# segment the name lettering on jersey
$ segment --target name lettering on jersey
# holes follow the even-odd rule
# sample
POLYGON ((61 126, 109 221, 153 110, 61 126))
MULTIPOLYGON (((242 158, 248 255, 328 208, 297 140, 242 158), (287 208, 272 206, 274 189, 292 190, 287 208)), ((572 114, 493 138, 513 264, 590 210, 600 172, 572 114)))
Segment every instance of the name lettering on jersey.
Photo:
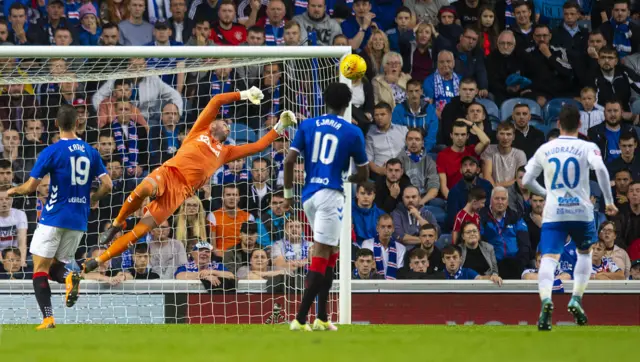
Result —
POLYGON ((327 185, 329 184, 329 180, 330 179, 326 178, 313 177, 312 179, 311 177, 310 183, 314 183, 318 184, 327 185))
POLYGON ((85 148, 84 145, 78 144, 73 144, 67 147, 70 152, 79 151, 84 153, 85 152, 85 148))
MULTIPOLYGON (((218 157, 220 156, 220 151, 215 149, 211 146, 211 142, 209 137, 207 135, 201 134, 197 139, 197 141, 205 143, 214 154, 218 157)), ((217 148, 220 149, 221 149, 221 147, 218 143, 217 148)))
POLYGON ((560 153, 567 153, 572 154, 576 156, 581 157, 583 154, 582 150, 577 148, 573 146, 557 146, 545 152, 545 157, 548 157, 555 154, 560 153))
POLYGON ((87 203, 87 201, 86 197, 72 197, 67 199, 68 203, 72 203, 85 204, 87 203))
POLYGON ((342 124, 332 119, 320 119, 316 120, 316 125, 317 127, 324 126, 329 126, 334 128, 337 130, 339 130, 342 126, 342 124))

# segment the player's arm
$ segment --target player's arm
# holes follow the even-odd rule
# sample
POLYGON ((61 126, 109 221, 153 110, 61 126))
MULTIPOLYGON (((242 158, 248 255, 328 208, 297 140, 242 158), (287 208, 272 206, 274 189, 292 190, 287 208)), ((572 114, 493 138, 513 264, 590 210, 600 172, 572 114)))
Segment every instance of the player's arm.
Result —
POLYGON ((259 105, 264 96, 258 88, 252 87, 251 89, 239 92, 220 93, 212 98, 198 117, 190 132, 191 133, 196 133, 208 130, 210 126, 211 122, 215 120, 219 112, 221 106, 229 103, 241 100, 248 100, 254 104, 259 105))
POLYGON ((11 188, 7 191, 8 196, 22 195, 26 195, 35 192, 37 188, 41 181, 42 180, 32 177, 30 177, 26 182, 18 186, 11 188))
POLYGON ((606 207, 605 213, 609 216, 614 216, 617 214, 618 210, 614 203, 614 201, 610 187, 608 187, 610 178, 608 171, 604 163, 598 147, 594 144, 592 144, 592 149, 588 151, 588 161, 592 170, 595 172, 598 184, 602 192, 606 207))
POLYGON ((280 136, 284 133, 287 128, 296 124, 297 122, 296 118, 293 112, 287 110, 282 113, 278 122, 271 131, 257 141, 256 142, 239 146, 227 146, 229 150, 225 163, 229 162, 263 151, 280 136))
POLYGON ((525 173, 523 177, 523 184, 533 193, 542 197, 546 197, 546 189, 541 186, 538 182, 537 179, 543 169, 541 164, 538 159, 539 157, 537 152, 529 161, 525 167, 525 173))
POLYGON ((98 201, 111 192, 113 185, 112 180, 108 174, 104 174, 99 177, 101 183, 98 189, 91 196, 91 203, 98 201))

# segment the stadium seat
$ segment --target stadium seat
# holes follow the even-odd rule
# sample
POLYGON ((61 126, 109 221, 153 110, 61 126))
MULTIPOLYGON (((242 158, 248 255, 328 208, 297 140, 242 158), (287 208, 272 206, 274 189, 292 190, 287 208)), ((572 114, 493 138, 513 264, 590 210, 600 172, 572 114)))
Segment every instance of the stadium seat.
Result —
POLYGON ((477 101, 475 102, 482 104, 485 108, 488 116, 491 116, 499 119, 500 117, 500 111, 498 107, 492 100, 484 98, 478 98, 474 100, 477 101))
POLYGON ((535 120, 531 120, 528 124, 543 132, 546 138, 550 130, 554 128, 550 125, 546 124, 543 122, 535 120))
POLYGON ((251 128, 250 128, 245 125, 238 123, 232 123, 230 127, 231 132, 230 133, 230 137, 236 141, 236 144, 239 144, 255 142, 257 138, 255 131, 251 128))
POLYGON ((490 121, 492 130, 495 131, 496 131, 498 126, 501 122, 499 117, 491 116, 493 115, 488 115, 488 120, 490 121))
POLYGON ((577 101, 573 99, 569 98, 556 98, 548 101, 544 107, 544 119, 546 124, 550 124, 554 122, 557 118, 563 106, 567 104, 576 106, 578 109, 582 109, 582 105, 577 101))
POLYGON ((513 98, 507 100, 503 102, 500 108, 501 120, 507 120, 511 115, 514 107, 518 104, 528 104, 532 115, 537 115, 541 117, 543 116, 542 110, 538 103, 530 99, 524 98, 513 98))

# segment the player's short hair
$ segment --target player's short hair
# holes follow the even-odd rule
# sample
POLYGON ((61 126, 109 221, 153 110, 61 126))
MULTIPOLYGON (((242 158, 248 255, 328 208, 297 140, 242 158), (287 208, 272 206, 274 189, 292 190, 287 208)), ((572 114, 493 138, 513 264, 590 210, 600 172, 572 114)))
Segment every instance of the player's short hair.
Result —
POLYGON ((64 104, 59 107, 56 117, 57 122, 58 126, 61 131, 71 131, 75 130, 76 123, 77 119, 77 113, 76 108, 68 104, 64 104))
POLYGON ((330 109, 337 112, 341 112, 347 108, 352 97, 352 92, 346 84, 342 83, 332 83, 328 85, 323 94, 325 102, 330 109))
POLYGON ((399 15, 399 14, 404 12, 405 13, 409 13, 407 14, 411 15, 411 10, 407 7, 403 5, 403 6, 398 7, 396 11, 396 15, 395 16, 399 15))
POLYGON ((637 141, 636 135, 635 132, 622 132, 619 140, 622 141, 634 140, 637 141))
POLYGON ((259 162, 263 162, 266 164, 267 168, 271 167, 271 161, 268 159, 264 157, 257 157, 252 160, 252 168, 254 168, 256 163, 259 162))
POLYGON ((415 79, 412 79, 408 81, 406 85, 406 89, 410 88, 408 87, 411 86, 416 86, 422 89, 422 84, 419 80, 415 79))
POLYGON ((436 227, 432 224, 425 224, 421 226, 419 232, 426 230, 434 230, 436 232, 436 236, 438 236, 438 231, 436 227))
POLYGON ((504 121, 504 122, 499 123, 497 127, 497 132, 504 131, 511 131, 515 133, 515 127, 513 123, 508 121, 504 121))
POLYGON ((392 158, 386 161, 388 162, 385 163, 385 167, 391 165, 400 165, 402 169, 403 167, 403 165, 400 159, 396 158, 392 158))
POLYGON ((380 221, 389 219, 392 220, 393 220, 391 216, 390 215, 385 213, 386 214, 383 214, 378 217, 377 222, 376 224, 380 223, 380 221))
POLYGON ((361 248, 356 252, 355 259, 357 260, 362 257, 362 258, 367 257, 374 257, 373 251, 369 249, 365 248, 361 248))
POLYGON ((581 89, 580 94, 581 95, 583 95, 589 92, 593 92, 591 93, 596 94, 596 90, 594 88, 590 87, 585 87, 581 89))
POLYGON ((119 31, 118 25, 110 22, 106 22, 102 27, 103 31, 107 29, 117 29, 119 31))
POLYGON ((468 201, 477 201, 481 200, 486 199, 486 192, 483 188, 475 186, 470 189, 470 190, 468 194, 468 201))
POLYGON ((247 221, 242 224, 239 232, 247 235, 253 235, 258 233, 258 227, 256 223, 252 221, 247 221))
POLYGON ((148 244, 144 243, 137 243, 134 250, 134 254, 145 254, 149 253, 149 248, 148 244))
POLYGON ((428 254, 427 251, 421 248, 414 248, 409 254, 409 260, 418 259, 428 258, 428 254))
POLYGON ((572 8, 578 10, 576 11, 581 12, 581 8, 579 4, 576 1, 570 0, 566 2, 565 3, 563 6, 563 10, 572 9, 572 8))
POLYGON ((410 127, 407 132, 405 139, 407 138, 410 132, 415 132, 419 133, 421 137, 424 137, 424 130, 421 128, 414 127, 410 127))
POLYGON ((11 161, 4 159, 0 159, 0 169, 12 169, 12 165, 11 161))
POLYGON ((452 127, 452 134, 453 132, 453 128, 465 128, 468 132, 468 125, 465 123, 461 121, 454 121, 452 127))
POLYGON ((16 256, 21 257, 21 254, 20 249, 13 247, 9 247, 1 251, 2 260, 6 258, 8 253, 11 252, 15 254, 16 256))
POLYGON ((559 117, 559 122, 558 120, 560 126, 563 130, 568 132, 572 132, 576 131, 579 127, 580 123, 580 114, 578 108, 572 105, 565 105, 560 112, 559 117))
POLYGON ((388 103, 384 102, 379 102, 374 106, 374 110, 377 109, 384 109, 391 113, 392 112, 392 108, 388 103))
POLYGON ((369 193, 375 193, 375 184, 371 181, 367 180, 359 183, 357 185, 356 191, 359 191, 360 188, 363 188, 364 192, 369 193))
POLYGON ((442 253, 443 257, 447 255, 452 255, 456 253, 459 253, 457 254, 461 255, 461 253, 458 247, 453 245, 447 245, 442 249, 442 253))

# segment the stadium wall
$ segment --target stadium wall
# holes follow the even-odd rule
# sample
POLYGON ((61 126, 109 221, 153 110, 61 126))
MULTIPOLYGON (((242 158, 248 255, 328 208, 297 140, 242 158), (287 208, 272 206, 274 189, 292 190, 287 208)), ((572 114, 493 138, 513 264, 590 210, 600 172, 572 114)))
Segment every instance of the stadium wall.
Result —
MULTIPOLYGON (((88 281, 82 283, 82 293, 77 305, 71 309, 63 308, 61 296, 64 291, 61 285, 52 285, 53 299, 58 323, 127 324, 220 323, 282 323, 292 318, 301 295, 269 292, 265 283, 260 281, 240 281, 237 292, 207 292, 199 282, 187 281, 146 281, 126 282, 114 287, 101 283, 88 281)), ((485 281, 459 281, 455 283, 444 281, 353 281, 352 316, 354 323, 369 324, 484 324, 535 325, 539 301, 535 282, 523 281, 507 281, 501 288, 485 281)), ((608 281, 590 283, 589 295, 585 299, 585 307, 590 313, 590 325, 640 325, 640 282, 608 281)), ((40 323, 40 316, 31 287, 31 281, 0 281, 0 324, 40 323)), ((573 324, 571 316, 562 308, 557 308, 554 318, 557 324, 573 324)), ((565 283, 565 294, 554 296, 558 306, 564 306, 568 300, 571 283, 565 283)), ((330 310, 337 311, 337 300, 333 300, 330 310)))

